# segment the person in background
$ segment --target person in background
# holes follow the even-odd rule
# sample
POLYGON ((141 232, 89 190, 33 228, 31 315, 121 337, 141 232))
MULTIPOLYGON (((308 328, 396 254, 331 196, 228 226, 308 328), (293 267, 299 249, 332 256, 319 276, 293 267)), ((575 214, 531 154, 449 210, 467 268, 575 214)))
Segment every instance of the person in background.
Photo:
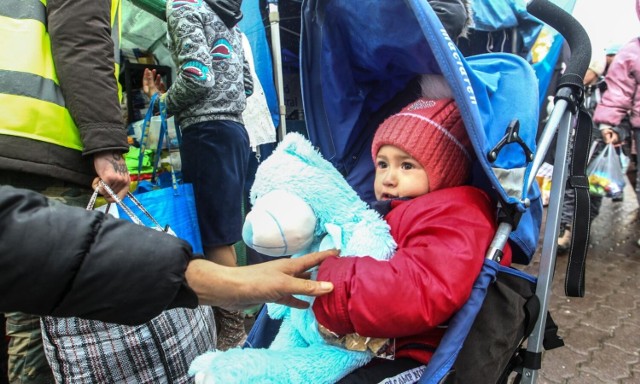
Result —
MULTIPOLYGON (((591 61, 584 77, 583 82, 586 87, 597 86, 602 91, 606 90, 606 85, 603 89, 601 82, 606 74, 612 62, 622 45, 616 43, 607 47, 604 52, 604 61, 600 58, 591 61)), ((587 109, 593 109, 600 100, 601 94, 600 97, 595 98, 593 105, 586 105, 587 109)))
MULTIPOLYGON (((122 198, 128 192, 130 180, 123 156, 128 150, 127 136, 122 119, 116 75, 119 71, 119 59, 114 44, 117 28, 120 1, 58 0, 41 1, 3 0, 0 4, 0 14, 6 22, 0 23, 0 47, 4 53, 0 59, 0 91, 3 101, 0 105, 0 185, 11 185, 40 192, 50 198, 75 206, 86 206, 92 192, 92 185, 100 177, 122 198)), ((9 380, 13 383, 50 383, 54 380, 43 350, 39 317, 18 313, 7 313, 6 331, 9 338, 9 380)), ((38 269, 29 272, 36 274, 45 272, 38 269)))
MULTIPOLYGON (((593 119, 598 126, 605 143, 621 143, 631 134, 636 144, 640 142, 640 38, 636 37, 621 47, 610 66, 605 79, 607 90, 603 95, 601 101, 596 107, 593 119), (630 129, 625 129, 622 124, 626 117, 629 121, 630 129)), ((637 199, 640 204, 640 172, 636 171, 635 189, 637 199)), ((640 0, 636 0, 636 12, 640 20, 640 0)), ((636 165, 638 155, 636 152, 636 165)), ((640 246, 640 239, 637 244, 640 246)))
MULTIPOLYGON (((242 17, 241 0, 205 0, 201 2, 189 2, 168 0, 166 10, 169 45, 178 69, 176 81, 164 93, 159 85, 160 81, 154 72, 147 69, 143 76, 143 89, 148 96, 162 92, 161 100, 166 104, 168 113, 174 115, 182 131, 181 157, 183 181, 193 184, 201 236, 206 258, 221 265, 237 266, 237 259, 234 244, 242 239, 241 233, 243 220, 242 205, 244 186, 251 151, 249 137, 243 123, 242 114, 246 106, 246 99, 253 91, 249 64, 244 55, 241 33, 237 26, 242 17)), ((218 335, 217 348, 222 350, 241 345, 246 338, 243 313, 219 307, 214 307, 218 335)))

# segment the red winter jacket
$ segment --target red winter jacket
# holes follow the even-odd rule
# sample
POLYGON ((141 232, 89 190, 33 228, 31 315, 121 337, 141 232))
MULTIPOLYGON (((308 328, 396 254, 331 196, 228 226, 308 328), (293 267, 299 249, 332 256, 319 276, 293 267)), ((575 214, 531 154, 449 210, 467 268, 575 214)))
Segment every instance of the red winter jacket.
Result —
MULTIPOLYGON (((377 261, 370 257, 336 257, 324 261, 319 270, 318 280, 331 281, 335 287, 332 293, 315 299, 313 309, 319 323, 339 335, 354 333, 364 336, 387 338, 396 338, 396 357, 409 357, 426 364, 442 337, 443 329, 437 327, 446 322, 467 300, 483 263, 485 253, 496 231, 495 206, 484 192, 474 187, 464 186, 432 192, 411 200, 392 202, 392 209, 385 217, 391 228, 391 234, 399 246, 391 261, 377 261)), ((511 251, 507 245, 502 263, 511 263, 511 251)))

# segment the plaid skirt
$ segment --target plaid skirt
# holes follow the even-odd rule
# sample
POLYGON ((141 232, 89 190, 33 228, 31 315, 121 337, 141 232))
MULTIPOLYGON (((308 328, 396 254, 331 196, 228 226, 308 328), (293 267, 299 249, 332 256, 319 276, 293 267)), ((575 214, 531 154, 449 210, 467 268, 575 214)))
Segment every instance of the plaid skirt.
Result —
POLYGON ((216 333, 214 317, 211 307, 200 306, 195 309, 174 309, 166 311, 146 324, 138 326, 127 326, 75 318, 65 318, 43 317, 41 323, 45 352, 57 383, 189 383, 194 381, 188 375, 188 368, 193 359, 199 355, 215 348, 216 342, 216 333))

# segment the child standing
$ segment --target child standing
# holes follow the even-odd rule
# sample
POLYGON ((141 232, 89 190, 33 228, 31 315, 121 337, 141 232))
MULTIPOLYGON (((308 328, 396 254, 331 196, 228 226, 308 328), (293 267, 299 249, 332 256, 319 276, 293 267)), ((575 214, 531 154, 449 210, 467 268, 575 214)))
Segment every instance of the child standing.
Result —
MULTIPOLYGON (((236 266, 237 258, 233 244, 241 240, 242 216, 242 196, 250 152, 249 138, 243 123, 242 114, 246 105, 246 97, 252 93, 252 82, 248 63, 245 59, 240 31, 236 26, 242 17, 241 0, 206 0, 200 1, 168 0, 166 10, 169 44, 178 68, 177 79, 161 98, 166 104, 168 114, 174 114, 182 130, 181 156, 183 181, 193 184, 199 223, 205 255, 210 260, 226 266, 236 266)), ((218 348, 223 350, 241 344, 246 336, 242 313, 214 307, 218 330, 218 348)), ((144 74, 143 83, 146 93, 150 96, 162 89, 154 72, 147 69, 144 74)))
MULTIPOLYGON (((355 333, 361 336, 396 339, 395 360, 376 359, 342 379, 340 383, 381 382, 387 378, 397 378, 399 382, 415 382, 431 357, 444 332, 443 325, 467 300, 482 266, 485 252, 488 248, 496 231, 495 205, 483 191, 465 184, 469 176, 473 151, 457 106, 453 99, 432 99, 422 97, 382 123, 374 136, 372 153, 376 169, 374 187, 377 208, 389 224, 398 248, 391 261, 381 262, 368 257, 334 257, 326 260, 319 268, 318 279, 333 282, 335 289, 331 294, 316 299, 312 307, 319 324, 338 336, 355 333)), ((511 252, 507 245, 502 263, 510 264, 511 252)))

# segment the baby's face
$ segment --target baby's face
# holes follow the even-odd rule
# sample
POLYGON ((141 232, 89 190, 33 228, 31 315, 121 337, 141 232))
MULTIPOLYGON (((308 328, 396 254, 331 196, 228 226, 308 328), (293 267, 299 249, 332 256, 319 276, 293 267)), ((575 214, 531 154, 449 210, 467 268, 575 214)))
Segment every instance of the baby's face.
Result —
POLYGON ((385 145, 380 148, 376 157, 376 169, 374 185, 374 191, 377 200, 384 200, 396 198, 410 197, 416 197, 425 194, 429 192, 429 179, 426 170, 413 158, 406 152, 397 147, 389 145, 385 145))

